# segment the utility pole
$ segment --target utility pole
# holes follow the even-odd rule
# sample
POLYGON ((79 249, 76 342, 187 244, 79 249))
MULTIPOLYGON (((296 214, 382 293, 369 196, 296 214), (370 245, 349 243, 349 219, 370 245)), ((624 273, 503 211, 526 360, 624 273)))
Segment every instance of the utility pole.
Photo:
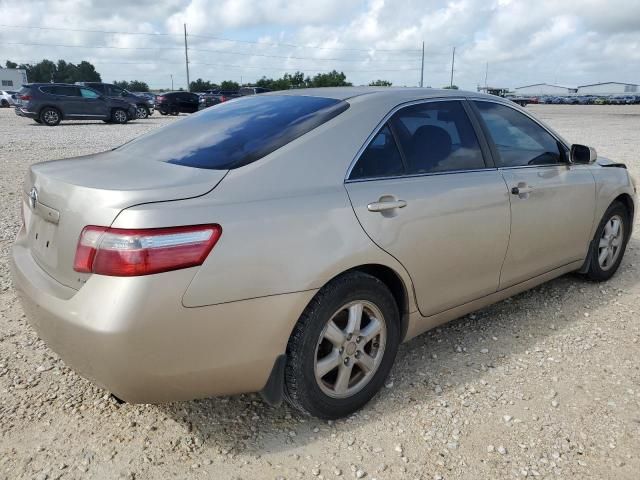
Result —
POLYGON ((187 35, 186 22, 184 25, 184 34, 185 56, 186 73, 187 83, 187 91, 190 91, 190 85, 189 70, 188 49, 187 39, 187 35))
POLYGON ((424 40, 422 43, 422 49, 421 66, 421 70, 420 85, 421 89, 423 87, 424 67, 424 40))
POLYGON ((173 91, 174 89, 173 74, 170 74, 171 80, 171 90, 173 91))
POLYGON ((455 53, 456 47, 453 47, 452 60, 451 74, 450 87, 451 89, 453 86, 454 71, 455 57, 455 53))
POLYGON ((488 88, 488 74, 489 64, 487 61, 486 65, 485 78, 485 93, 489 93, 487 92, 488 88))

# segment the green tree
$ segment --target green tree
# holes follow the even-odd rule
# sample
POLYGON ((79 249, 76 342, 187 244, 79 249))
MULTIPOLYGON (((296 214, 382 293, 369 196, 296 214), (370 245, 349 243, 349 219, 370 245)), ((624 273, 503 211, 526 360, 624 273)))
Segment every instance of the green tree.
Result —
POLYGON ((459 87, 456 85, 450 85, 448 86, 444 86, 443 89, 448 89, 459 90, 459 87))
POLYGON ((147 83, 139 80, 135 80, 129 81, 124 80, 120 81, 113 81, 113 84, 128 91, 133 92, 145 92, 149 91, 149 87, 147 83))
MULTIPOLYGON (((34 82, 50 82, 73 83, 79 81, 101 81, 100 75, 91 63, 84 61, 77 65, 72 63, 68 63, 64 60, 60 60, 56 63, 45 59, 36 64, 22 64, 18 67, 26 70, 29 81, 34 82)), ((7 62, 7 64, 15 65, 15 62, 7 62)))
POLYGON ((200 78, 190 83, 190 92, 201 92, 218 88, 216 84, 209 81, 206 81, 200 78))
POLYGON ((378 79, 369 83, 369 86, 392 86, 392 82, 391 82, 387 80, 378 79))
POLYGON ((237 90, 241 87, 240 86, 237 82, 228 80, 226 80, 221 82, 220 87, 221 90, 237 90))
POLYGON ((18 64, 9 60, 7 60, 5 64, 6 68, 14 69, 18 67, 18 64))
POLYGON ((348 86, 352 86, 352 83, 346 81, 346 75, 342 72, 338 72, 334 70, 328 73, 320 73, 314 76, 309 83, 311 87, 327 87, 348 86))

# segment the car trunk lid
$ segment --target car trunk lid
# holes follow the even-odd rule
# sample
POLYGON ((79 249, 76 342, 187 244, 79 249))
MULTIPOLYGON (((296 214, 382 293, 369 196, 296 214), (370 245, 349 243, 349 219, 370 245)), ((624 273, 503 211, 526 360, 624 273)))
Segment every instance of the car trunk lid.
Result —
POLYGON ((88 225, 110 226, 123 209, 144 203, 178 200, 200 196, 212 190, 226 176, 227 170, 207 170, 191 168, 151 159, 137 159, 133 161, 121 152, 116 150, 99 154, 32 165, 25 184, 22 207, 29 246, 32 256, 42 269, 63 285, 79 289, 90 275, 73 271, 73 264, 78 238, 83 228, 88 225))

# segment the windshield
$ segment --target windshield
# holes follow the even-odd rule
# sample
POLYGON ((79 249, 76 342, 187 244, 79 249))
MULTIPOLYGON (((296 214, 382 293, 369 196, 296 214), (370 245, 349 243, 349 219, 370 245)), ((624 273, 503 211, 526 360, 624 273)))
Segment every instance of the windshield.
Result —
POLYGON ((132 159, 148 156, 152 151, 157 160, 180 165, 208 169, 233 169, 249 164, 265 156, 329 120, 348 108, 348 103, 339 100, 306 96, 250 96, 216 105, 166 127, 150 133, 116 149, 130 155, 132 159))

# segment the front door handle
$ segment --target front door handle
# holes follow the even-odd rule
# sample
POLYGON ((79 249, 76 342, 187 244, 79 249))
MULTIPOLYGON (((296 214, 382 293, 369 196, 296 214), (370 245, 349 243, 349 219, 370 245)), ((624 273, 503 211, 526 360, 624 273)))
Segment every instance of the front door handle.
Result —
POLYGON ((403 208, 407 206, 407 202, 403 200, 395 200, 391 201, 381 201, 369 203, 367 207, 370 212, 382 212, 391 210, 399 208, 403 208))

